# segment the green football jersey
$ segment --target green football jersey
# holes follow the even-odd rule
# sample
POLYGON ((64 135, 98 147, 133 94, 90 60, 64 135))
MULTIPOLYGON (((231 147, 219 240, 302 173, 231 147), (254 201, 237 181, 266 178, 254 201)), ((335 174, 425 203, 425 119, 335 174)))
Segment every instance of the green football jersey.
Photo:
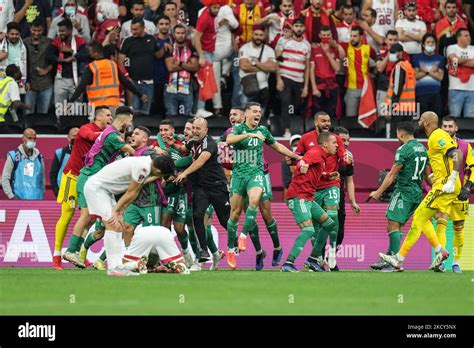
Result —
MULTIPOLYGON (((157 137, 158 146, 168 152, 168 154, 174 162, 181 160, 183 158, 181 154, 178 150, 168 147, 162 138, 160 134, 158 134, 157 137)), ((186 193, 184 186, 181 184, 176 185, 175 183, 168 182, 164 189, 164 193, 168 196, 175 193, 186 193)), ((179 134, 174 134, 174 139, 180 142, 184 141, 184 136, 177 135, 179 134)))
POLYGON ((401 192, 404 200, 412 202, 420 202, 422 198, 422 180, 423 182, 425 168, 428 164, 428 156, 426 148, 416 139, 412 139, 397 149, 394 163, 398 165, 404 165, 398 174, 395 189, 401 192))
POLYGON ((110 133, 105 140, 102 148, 98 154, 94 158, 93 164, 90 166, 86 166, 81 169, 81 173, 90 176, 94 175, 107 165, 113 153, 121 149, 121 148, 127 144, 120 138, 118 133, 110 133))
MULTIPOLYGON (((263 141, 258 138, 247 138, 237 143, 233 144, 234 151, 233 158, 233 163, 232 176, 238 178, 245 178, 263 171, 263 141)), ((265 144, 272 145, 276 142, 270 131, 264 126, 260 125, 254 129, 249 128, 245 123, 235 126, 230 134, 236 135, 252 133, 258 134, 259 133, 265 137, 265 144)))

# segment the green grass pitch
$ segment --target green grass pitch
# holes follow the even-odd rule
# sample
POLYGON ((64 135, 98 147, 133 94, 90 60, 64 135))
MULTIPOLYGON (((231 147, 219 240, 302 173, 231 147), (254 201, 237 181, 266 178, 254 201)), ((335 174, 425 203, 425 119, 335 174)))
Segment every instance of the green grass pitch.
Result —
POLYGON ((70 269, 59 272, 47 269, 2 268, 0 272, 0 315, 207 315, 391 315, 435 315, 439 314, 474 315, 474 271, 467 271, 461 274, 446 273, 436 274, 430 271, 406 271, 402 273, 378 273, 374 271, 347 271, 327 273, 283 273, 276 271, 201 271, 189 275, 167 274, 149 274, 136 277, 110 277, 99 271, 70 269))

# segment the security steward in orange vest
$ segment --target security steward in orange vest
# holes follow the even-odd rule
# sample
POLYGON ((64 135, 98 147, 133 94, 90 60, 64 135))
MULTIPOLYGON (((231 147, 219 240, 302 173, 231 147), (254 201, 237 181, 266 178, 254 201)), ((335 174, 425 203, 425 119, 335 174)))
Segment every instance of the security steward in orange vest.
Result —
POLYGON ((100 105, 105 105, 111 107, 116 107, 120 106, 120 83, 142 99, 143 103, 147 101, 148 97, 139 91, 135 86, 132 81, 126 78, 119 70, 117 64, 113 61, 104 57, 104 49, 102 45, 94 42, 89 47, 89 55, 93 60, 85 69, 78 86, 71 97, 69 101, 73 102, 78 99, 81 94, 85 91, 90 105, 94 107, 100 105))
POLYGON ((403 60, 403 46, 399 43, 392 45, 389 51, 389 60, 396 63, 391 73, 389 81, 389 86, 385 103, 386 111, 385 113, 386 119, 390 120, 390 137, 396 137, 397 124, 404 121, 410 121, 420 112, 416 106, 415 88, 416 82, 415 71, 411 64, 407 61, 403 60))

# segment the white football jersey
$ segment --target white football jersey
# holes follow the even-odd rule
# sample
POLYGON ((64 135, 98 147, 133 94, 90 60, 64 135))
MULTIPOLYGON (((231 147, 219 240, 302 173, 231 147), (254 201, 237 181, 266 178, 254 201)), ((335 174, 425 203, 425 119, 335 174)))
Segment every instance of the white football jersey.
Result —
POLYGON ((139 183, 143 183, 150 174, 152 161, 151 157, 147 156, 140 156, 138 157, 127 157, 109 164, 103 168, 97 173, 89 178, 88 181, 91 181, 90 185, 92 185, 103 190, 116 195, 124 193, 128 189, 131 179, 139 183))
POLYGON ((376 21, 372 28, 376 33, 384 37, 389 30, 394 30, 395 26, 395 0, 372 0, 372 8, 377 12, 377 16, 376 21))

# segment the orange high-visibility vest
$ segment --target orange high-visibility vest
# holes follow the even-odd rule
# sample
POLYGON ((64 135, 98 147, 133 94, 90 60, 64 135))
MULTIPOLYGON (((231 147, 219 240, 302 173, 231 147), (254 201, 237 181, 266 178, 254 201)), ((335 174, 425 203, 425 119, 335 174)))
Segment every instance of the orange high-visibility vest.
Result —
POLYGON ((396 64, 392 71, 390 76, 389 87, 387 92, 387 96, 385 100, 386 107, 391 111, 406 112, 414 112, 416 109, 416 103, 415 88, 416 84, 415 71, 411 64, 406 61, 401 61, 397 63, 405 72, 405 80, 401 95, 398 103, 392 103, 392 99, 394 91, 393 78, 396 68, 396 64))
POLYGON ((93 74, 93 80, 92 84, 87 86, 87 93, 89 104, 95 107, 100 105, 115 106, 120 106, 120 91, 119 87, 120 85, 117 64, 109 59, 101 59, 92 62, 88 65, 93 74))

